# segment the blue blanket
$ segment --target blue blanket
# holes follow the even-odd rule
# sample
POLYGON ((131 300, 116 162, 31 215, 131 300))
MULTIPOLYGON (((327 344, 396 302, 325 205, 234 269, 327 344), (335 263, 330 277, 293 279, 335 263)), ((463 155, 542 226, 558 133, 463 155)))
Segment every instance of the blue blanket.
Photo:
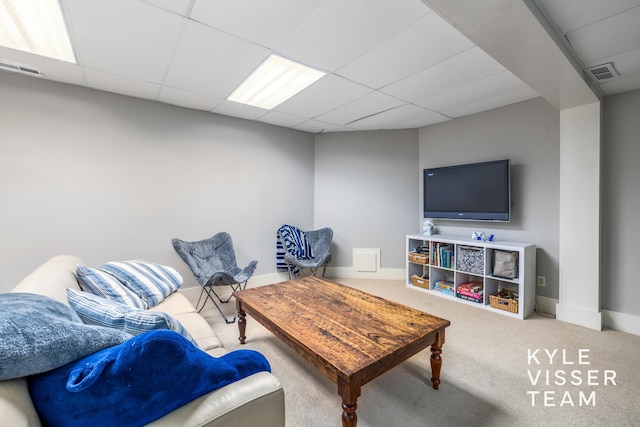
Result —
POLYGON ((56 368, 105 348, 120 344, 132 336, 119 330, 93 325, 85 325, 73 309, 47 296, 29 293, 0 293, 0 381, 43 372, 56 368))
POLYGON ((122 344, 99 352, 46 373, 40 374, 29 378, 29 390, 36 409, 44 425, 52 426, 129 427, 145 425, 211 391, 258 372, 271 370, 268 362, 260 353, 250 350, 237 350, 216 358, 205 353, 179 334, 165 330, 155 330, 137 336, 122 344))
POLYGON ((304 231, 301 230, 294 226, 285 224, 280 227, 276 234, 276 266, 279 271, 286 271, 290 268, 295 278, 300 274, 300 268, 294 265, 290 266, 285 262, 284 257, 285 253, 287 252, 297 259, 313 259, 313 251, 304 231))

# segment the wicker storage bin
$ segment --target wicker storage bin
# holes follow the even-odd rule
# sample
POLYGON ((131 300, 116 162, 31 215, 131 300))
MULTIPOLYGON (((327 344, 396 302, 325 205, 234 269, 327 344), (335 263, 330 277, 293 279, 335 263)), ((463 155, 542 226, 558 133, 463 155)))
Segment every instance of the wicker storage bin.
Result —
POLYGON ((429 289, 429 279, 423 278, 417 275, 412 275, 412 284, 415 286, 420 287, 425 289, 429 289))
POLYGON ((409 258, 409 262, 423 264, 428 264, 428 258, 427 254, 418 253, 414 252, 409 252, 408 256, 409 258))
POLYGON ((514 313, 518 313, 518 294, 514 292, 504 290, 490 296, 490 303, 491 307, 492 307, 514 313), (511 298, 512 295, 515 298, 511 298))

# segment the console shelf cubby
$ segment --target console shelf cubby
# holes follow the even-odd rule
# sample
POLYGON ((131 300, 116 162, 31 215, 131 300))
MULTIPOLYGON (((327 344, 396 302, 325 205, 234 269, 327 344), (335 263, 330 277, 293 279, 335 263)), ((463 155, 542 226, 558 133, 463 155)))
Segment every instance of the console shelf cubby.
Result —
POLYGON ((535 310, 535 281, 536 249, 534 244, 502 241, 479 241, 452 236, 415 234, 406 236, 406 271, 407 287, 473 306, 520 319, 524 319, 535 310), (512 278, 498 277, 493 275, 495 251, 500 251, 517 254, 517 276, 512 278), (457 294, 468 284, 475 286, 482 286, 482 295, 474 294, 474 299, 457 294), (517 305, 513 299, 501 298, 505 294, 517 294, 517 305), (423 254, 415 254, 419 246, 422 250, 423 254), (492 294, 494 303, 490 304, 492 294), (504 294, 497 294, 503 290, 504 294))

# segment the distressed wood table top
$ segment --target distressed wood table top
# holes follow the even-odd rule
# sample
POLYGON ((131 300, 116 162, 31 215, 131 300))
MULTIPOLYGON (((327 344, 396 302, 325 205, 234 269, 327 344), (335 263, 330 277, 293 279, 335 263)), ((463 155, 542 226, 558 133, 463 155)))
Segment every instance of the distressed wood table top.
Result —
POLYGON ((255 319, 338 385, 338 392, 343 400, 343 426, 356 426, 356 401, 363 385, 427 347, 431 346, 432 385, 436 390, 440 382, 441 348, 444 343, 444 329, 450 325, 449 321, 320 277, 305 277, 281 283, 253 288, 235 292, 239 318, 240 342, 245 343, 246 313, 255 319))

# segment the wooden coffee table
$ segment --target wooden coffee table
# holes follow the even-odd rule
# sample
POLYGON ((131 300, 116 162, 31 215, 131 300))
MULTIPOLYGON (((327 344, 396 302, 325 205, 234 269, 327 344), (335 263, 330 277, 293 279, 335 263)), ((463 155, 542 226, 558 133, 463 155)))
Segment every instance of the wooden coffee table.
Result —
POLYGON ((342 426, 355 426, 357 422, 357 399, 360 395, 362 386, 427 347, 431 346, 431 381, 434 389, 439 389, 442 346, 445 341, 445 328, 451 325, 449 321, 319 277, 305 277, 281 283, 234 292, 237 304, 240 341, 244 345, 246 338, 246 313, 250 315, 338 385, 338 393, 342 399, 342 426))

